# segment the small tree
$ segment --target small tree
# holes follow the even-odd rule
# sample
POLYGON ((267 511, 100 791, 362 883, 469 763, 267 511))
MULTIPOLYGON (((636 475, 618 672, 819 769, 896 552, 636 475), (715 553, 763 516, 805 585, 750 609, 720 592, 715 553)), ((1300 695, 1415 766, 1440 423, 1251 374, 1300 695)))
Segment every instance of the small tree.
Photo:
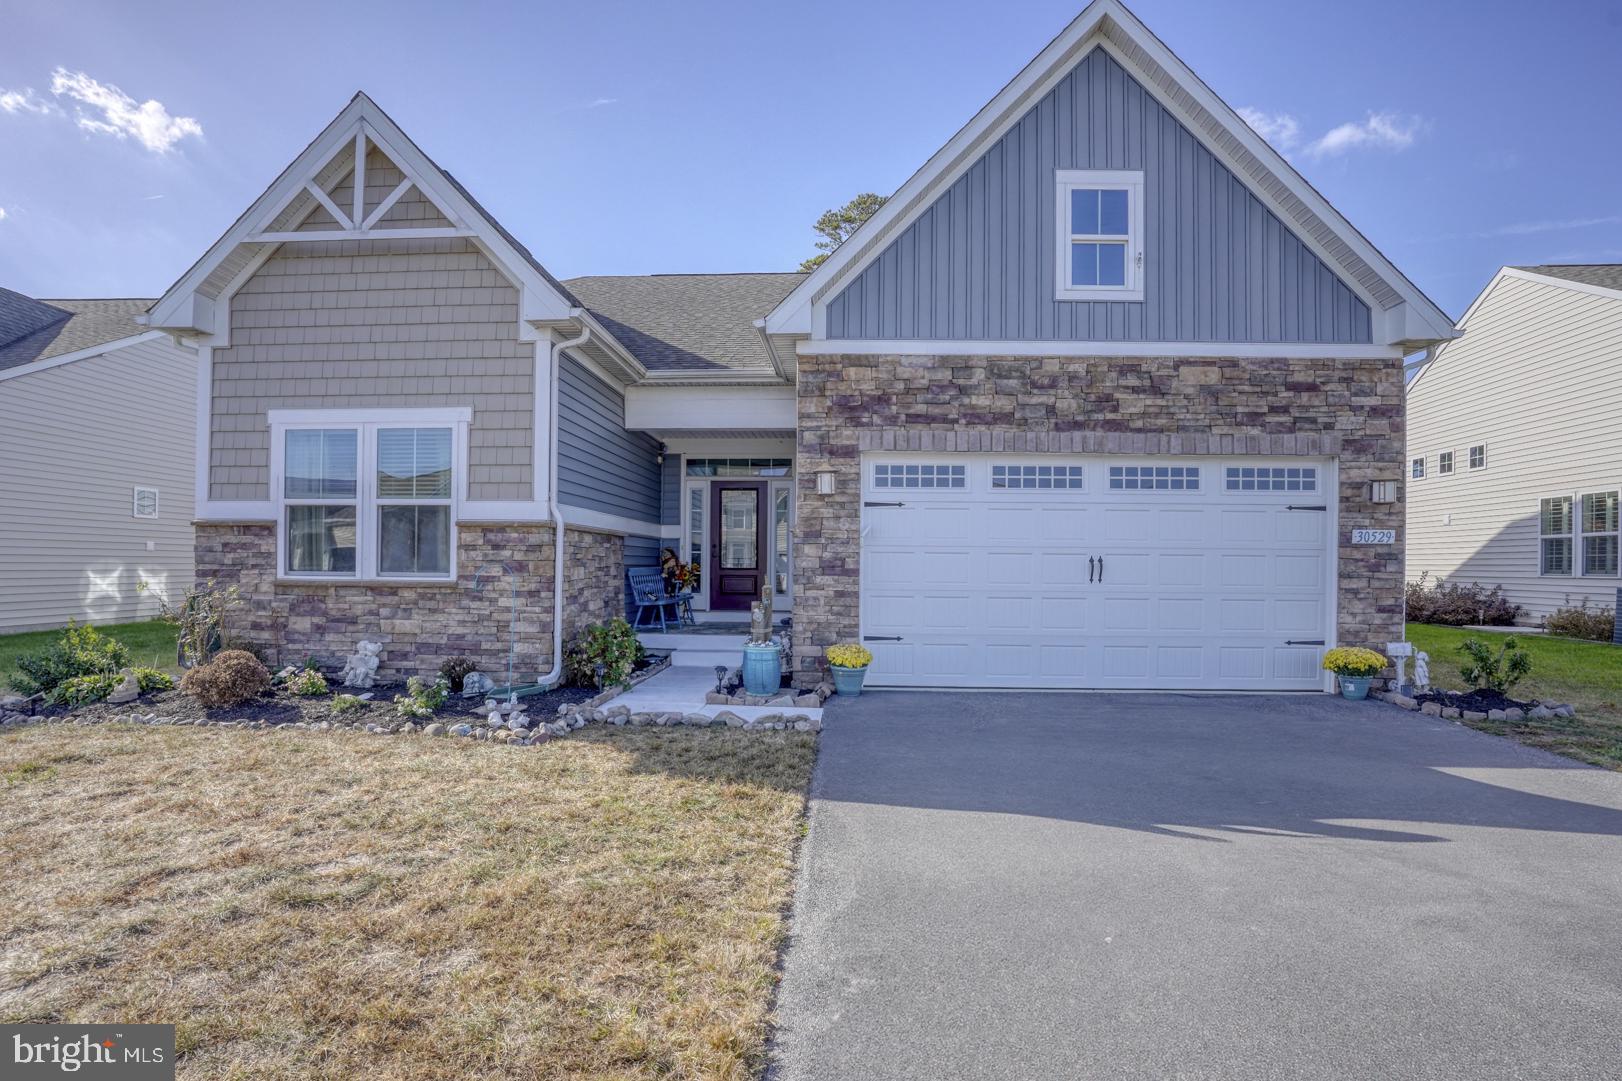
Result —
POLYGON ((820 253, 802 262, 799 270, 807 272, 815 269, 888 201, 888 197, 869 192, 857 195, 842 207, 825 211, 813 225, 813 230, 824 238, 814 242, 820 253))
MULTIPOLYGON (((224 624, 228 612, 242 602, 236 585, 222 590, 217 587, 213 578, 187 591, 180 605, 172 607, 164 597, 159 596, 161 619, 178 627, 177 662, 183 669, 207 662, 224 646, 224 624)), ((138 588, 145 589, 144 581, 138 588)))
POLYGON ((1505 694, 1530 672, 1532 665, 1531 657, 1523 650, 1515 636, 1508 636, 1496 655, 1487 644, 1477 639, 1468 639, 1458 647, 1469 659, 1468 663, 1461 665, 1460 672, 1463 679, 1477 688, 1505 694))

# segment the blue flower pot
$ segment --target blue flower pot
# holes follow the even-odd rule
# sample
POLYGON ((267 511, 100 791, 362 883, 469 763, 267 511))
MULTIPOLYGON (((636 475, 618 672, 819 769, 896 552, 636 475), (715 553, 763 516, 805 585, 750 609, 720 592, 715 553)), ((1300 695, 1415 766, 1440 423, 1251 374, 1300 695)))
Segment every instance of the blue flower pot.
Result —
POLYGON ((1340 691, 1344 698, 1350 700, 1361 700, 1366 698, 1369 692, 1373 677, 1357 677, 1339 676, 1340 691))
POLYGON ((777 694, 781 687, 782 669, 781 650, 779 646, 773 644, 763 646, 745 645, 742 673, 745 692, 752 695, 765 696, 777 694))
POLYGON ((856 668, 848 668, 836 666, 830 666, 833 684, 838 694, 844 696, 859 696, 862 690, 862 685, 868 667, 856 668))

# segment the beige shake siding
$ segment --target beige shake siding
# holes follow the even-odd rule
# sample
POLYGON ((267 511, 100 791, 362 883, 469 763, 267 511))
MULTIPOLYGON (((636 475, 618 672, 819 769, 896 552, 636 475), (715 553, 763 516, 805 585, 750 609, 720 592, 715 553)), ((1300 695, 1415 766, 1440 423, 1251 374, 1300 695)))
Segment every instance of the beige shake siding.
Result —
POLYGON ((265 412, 273 408, 363 408, 472 406, 468 497, 475 500, 526 500, 532 498, 534 345, 518 340, 518 294, 510 282, 466 239, 319 242, 283 245, 240 289, 231 300, 231 346, 213 351, 213 408, 209 470, 210 497, 217 500, 261 500, 272 497, 268 489, 270 445, 265 412))
POLYGON ((68 622, 121 622, 156 616, 160 594, 176 601, 192 581, 195 420, 195 358, 158 339, 0 381, 0 633, 59 626, 68 622), (158 518, 135 518, 132 513, 132 489, 137 486, 159 489, 158 518))
POLYGON ((1424 457, 1427 476, 1407 481, 1407 577, 1415 581, 1421 574, 1503 587, 1511 600, 1526 606, 1530 623, 1565 605, 1613 606, 1618 577, 1583 577, 1580 564, 1570 576, 1540 575, 1538 510, 1541 498, 1622 490, 1622 300, 1506 276, 1475 309, 1463 337, 1449 345, 1409 391, 1408 459, 1424 457), (1486 445, 1486 467, 1472 471, 1468 451, 1475 445, 1486 445), (1453 452, 1454 473, 1440 476, 1438 455, 1453 452))

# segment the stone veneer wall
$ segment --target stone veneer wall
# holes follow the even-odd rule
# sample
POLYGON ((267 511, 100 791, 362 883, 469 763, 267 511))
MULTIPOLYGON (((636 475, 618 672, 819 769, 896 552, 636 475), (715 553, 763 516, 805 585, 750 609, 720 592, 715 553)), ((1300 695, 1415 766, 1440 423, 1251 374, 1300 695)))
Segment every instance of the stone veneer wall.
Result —
MULTIPOLYGON (((275 580, 275 527, 271 524, 196 524, 197 581, 214 578, 218 587, 238 586, 244 601, 227 623, 230 636, 258 647, 272 666, 298 662, 310 655, 327 668, 340 666, 362 637, 384 641, 380 676, 392 680, 415 674, 433 674, 448 657, 469 656, 499 683, 506 677, 513 579, 506 573, 487 575, 482 590, 472 589, 477 568, 493 563, 511 567, 518 582, 517 676, 529 680, 552 667, 553 527, 545 523, 458 525, 458 579, 453 583, 307 583, 275 580)), ((617 536, 567 530, 565 555, 566 635, 581 624, 619 613, 623 541, 617 536)))
POLYGON ((1184 358, 1031 358, 829 355, 799 358, 795 582, 796 684, 807 687, 823 677, 822 647, 858 634, 861 495, 860 454, 865 451, 1327 456, 1339 459, 1338 635, 1340 643, 1378 646, 1401 636, 1403 611, 1402 502, 1381 506, 1368 501, 1368 481, 1404 479, 1404 390, 1401 359, 1327 360, 1184 358), (1352 528, 1397 528, 1400 543, 1390 547, 1350 546, 1352 528), (838 473, 834 496, 816 495, 815 472, 828 466, 838 473))

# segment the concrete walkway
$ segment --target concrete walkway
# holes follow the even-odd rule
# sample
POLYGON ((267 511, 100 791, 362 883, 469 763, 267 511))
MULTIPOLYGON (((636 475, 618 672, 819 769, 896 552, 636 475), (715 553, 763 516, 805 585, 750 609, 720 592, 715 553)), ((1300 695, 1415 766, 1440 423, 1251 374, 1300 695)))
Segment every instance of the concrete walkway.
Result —
POLYGON ((1622 1063, 1622 778, 1438 720, 1324 696, 975 695, 884 692, 829 703, 783 981, 771 1075, 784 1081, 1135 1079, 1617 1079, 1622 1063))

